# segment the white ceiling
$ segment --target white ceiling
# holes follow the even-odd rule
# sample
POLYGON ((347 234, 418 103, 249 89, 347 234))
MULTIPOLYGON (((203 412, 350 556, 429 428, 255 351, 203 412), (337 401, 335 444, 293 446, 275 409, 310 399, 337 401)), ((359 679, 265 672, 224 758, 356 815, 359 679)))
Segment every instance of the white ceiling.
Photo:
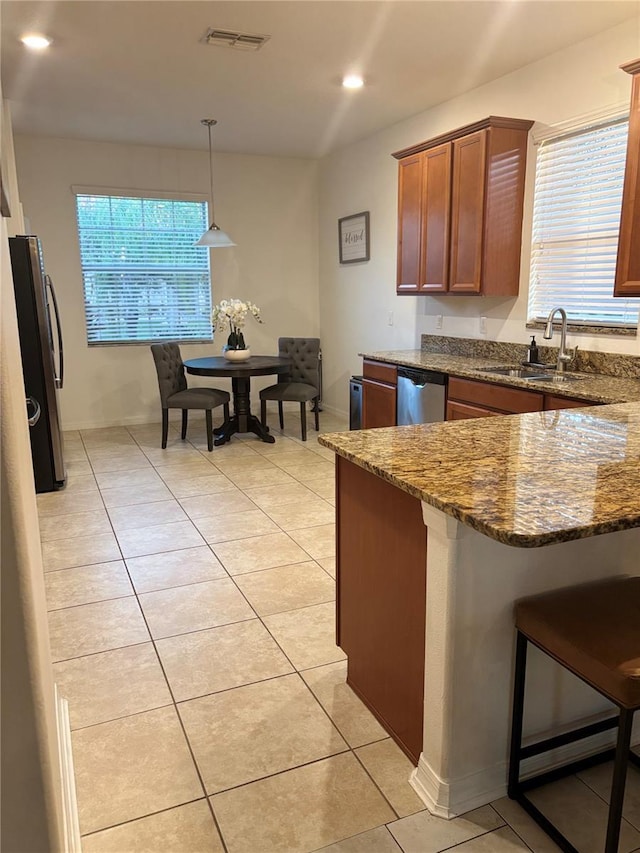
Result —
POLYGON ((207 148, 207 135, 199 120, 205 116, 219 119, 213 135, 215 150, 286 156, 318 157, 585 38, 638 15, 639 0, 345 0, 230 0, 211 2, 136 0, 40 2, 5 0, 2 4, 2 94, 11 101, 16 132, 189 148, 207 148), (206 45, 200 41, 209 26, 272 36, 260 51, 250 52, 206 45), (45 53, 28 52, 17 40, 22 33, 41 30, 55 40, 45 53), (360 71, 368 81, 364 90, 348 92, 339 86, 343 73, 360 71))

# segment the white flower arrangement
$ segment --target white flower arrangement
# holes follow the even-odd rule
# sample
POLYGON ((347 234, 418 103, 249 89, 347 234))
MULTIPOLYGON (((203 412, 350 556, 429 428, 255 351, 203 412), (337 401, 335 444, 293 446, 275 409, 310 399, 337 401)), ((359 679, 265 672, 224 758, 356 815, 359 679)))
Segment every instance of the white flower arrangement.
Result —
POLYGON ((258 323, 263 322, 260 316, 260 309, 251 302, 238 299, 222 300, 213 308, 211 318, 214 331, 225 331, 228 325, 230 332, 226 345, 231 349, 246 349, 244 338, 242 330, 245 326, 247 314, 251 314, 258 323))

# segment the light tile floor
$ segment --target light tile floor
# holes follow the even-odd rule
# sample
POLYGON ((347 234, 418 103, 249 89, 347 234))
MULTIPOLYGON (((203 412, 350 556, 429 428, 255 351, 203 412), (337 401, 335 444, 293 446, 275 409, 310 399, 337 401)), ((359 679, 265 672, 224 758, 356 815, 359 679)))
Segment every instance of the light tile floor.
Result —
MULTIPOLYGON (((276 443, 269 446, 248 435, 207 453, 203 422, 193 421, 187 443, 172 429, 168 449, 159 449, 159 424, 65 433, 69 484, 63 492, 38 496, 55 679, 69 701, 83 849, 88 853, 296 853, 323 849, 327 853, 433 853, 454 848, 459 853, 549 853, 557 849, 517 805, 506 798, 448 822, 429 814, 407 781, 412 765, 346 684, 346 660, 334 641, 335 557, 333 455, 318 445, 312 428, 307 443, 301 443, 298 418, 287 412, 284 435, 273 425, 276 443)), ((601 849, 609 771, 604 766, 573 777, 538 795, 550 812, 558 812, 564 829, 591 853, 601 849)), ((622 851, 640 851, 640 772, 630 771, 622 851)), ((344 430, 345 422, 323 412, 322 431, 344 430)))

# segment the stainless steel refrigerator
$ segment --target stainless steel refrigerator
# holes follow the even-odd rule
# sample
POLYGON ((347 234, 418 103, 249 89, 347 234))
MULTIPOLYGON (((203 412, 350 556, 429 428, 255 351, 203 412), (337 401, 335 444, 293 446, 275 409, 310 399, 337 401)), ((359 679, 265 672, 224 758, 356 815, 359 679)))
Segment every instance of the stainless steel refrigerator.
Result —
POLYGON ((62 333, 55 291, 51 280, 44 270, 41 246, 36 236, 17 236, 9 239, 28 416, 36 492, 49 492, 64 487, 66 478, 59 416, 58 389, 62 389, 64 364, 62 333))

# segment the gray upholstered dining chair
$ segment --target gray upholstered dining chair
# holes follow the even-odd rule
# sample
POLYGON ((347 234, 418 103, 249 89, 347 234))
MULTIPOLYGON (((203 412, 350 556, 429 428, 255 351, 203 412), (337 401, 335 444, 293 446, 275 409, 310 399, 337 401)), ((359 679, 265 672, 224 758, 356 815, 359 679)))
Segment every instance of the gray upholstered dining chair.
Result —
POLYGON ((224 420, 229 420, 229 409, 230 393, 221 389, 201 387, 188 388, 179 346, 174 341, 150 345, 157 371, 162 410, 162 448, 166 449, 168 433, 168 408, 178 408, 182 410, 182 426, 181 437, 183 441, 186 437, 188 416, 188 409, 205 410, 208 451, 213 451, 213 438, 212 409, 224 405, 224 420))
POLYGON ((280 428, 284 429, 283 401, 300 402, 301 429, 303 442, 307 439, 306 418, 306 403, 311 400, 315 400, 315 430, 319 431, 319 401, 320 340, 316 338, 304 338, 282 337, 278 339, 280 357, 290 359, 291 365, 289 373, 280 375, 277 383, 260 391, 262 425, 266 427, 267 401, 272 400, 278 402, 280 428))

